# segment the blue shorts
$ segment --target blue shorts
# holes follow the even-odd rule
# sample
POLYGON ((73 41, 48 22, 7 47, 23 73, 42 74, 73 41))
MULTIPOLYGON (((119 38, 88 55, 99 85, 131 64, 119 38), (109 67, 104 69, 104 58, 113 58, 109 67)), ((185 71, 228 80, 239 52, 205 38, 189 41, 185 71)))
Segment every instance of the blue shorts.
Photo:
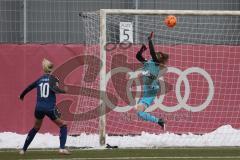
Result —
POLYGON ((146 108, 150 106, 153 102, 155 98, 156 97, 160 87, 158 85, 156 86, 150 86, 144 85, 143 88, 143 97, 139 99, 138 104, 143 104, 146 108))
POLYGON ((61 115, 57 108, 55 106, 55 109, 51 110, 43 111, 45 110, 35 110, 35 113, 34 114, 36 119, 40 119, 40 120, 44 118, 45 116, 45 115, 51 119, 51 120, 55 120, 59 118, 60 118, 61 115))

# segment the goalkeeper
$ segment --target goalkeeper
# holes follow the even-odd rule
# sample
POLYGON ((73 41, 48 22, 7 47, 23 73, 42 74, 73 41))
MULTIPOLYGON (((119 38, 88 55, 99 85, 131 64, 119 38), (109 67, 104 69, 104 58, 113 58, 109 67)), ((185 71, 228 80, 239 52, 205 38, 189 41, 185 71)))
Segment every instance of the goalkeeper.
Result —
POLYGON ((149 107, 151 105, 157 94, 157 93, 160 89, 158 78, 160 74, 161 70, 165 68, 165 65, 168 61, 169 55, 161 52, 155 52, 155 51, 152 40, 153 35, 153 31, 148 38, 148 40, 151 58, 150 60, 145 60, 147 59, 143 58, 142 53, 147 49, 145 45, 143 44, 140 50, 136 55, 136 58, 144 65, 143 68, 142 74, 143 86, 143 98, 142 96, 135 107, 137 111, 138 116, 142 119, 146 121, 148 121, 159 124, 164 130, 165 128, 165 123, 163 119, 157 118, 149 113, 145 112, 145 109, 149 107))

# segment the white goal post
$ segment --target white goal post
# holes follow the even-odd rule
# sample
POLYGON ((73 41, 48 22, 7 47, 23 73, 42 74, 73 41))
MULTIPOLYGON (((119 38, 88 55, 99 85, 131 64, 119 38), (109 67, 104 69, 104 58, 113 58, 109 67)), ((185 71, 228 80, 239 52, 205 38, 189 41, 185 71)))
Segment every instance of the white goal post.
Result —
MULTIPOLYGON (((102 67, 100 73, 100 87, 101 93, 105 93, 103 92, 106 91, 106 51, 104 48, 107 42, 106 37, 107 28, 106 19, 107 15, 171 15, 202 16, 240 16, 240 11, 226 11, 206 10, 143 10, 123 9, 101 9, 100 12, 100 57, 102 61, 102 67)), ((105 144, 106 132, 106 128, 105 130, 106 124, 106 120, 105 109, 106 105, 102 105, 100 109, 99 131, 100 137, 100 144, 103 145, 105 144)), ((104 96, 105 95, 100 95, 102 100, 102 96, 104 96)))

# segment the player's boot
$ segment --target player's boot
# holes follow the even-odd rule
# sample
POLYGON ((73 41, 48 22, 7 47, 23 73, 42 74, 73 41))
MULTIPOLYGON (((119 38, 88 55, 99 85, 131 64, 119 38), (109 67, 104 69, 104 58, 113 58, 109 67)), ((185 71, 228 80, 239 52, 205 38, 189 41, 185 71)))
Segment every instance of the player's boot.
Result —
POLYGON ((20 150, 19 154, 22 155, 26 154, 25 153, 25 151, 24 150, 20 150))
POLYGON ((165 125, 166 127, 164 120, 163 119, 159 119, 158 124, 163 128, 161 129, 165 130, 165 125))
POLYGON ((59 153, 65 155, 70 155, 71 153, 66 149, 59 149, 59 153))

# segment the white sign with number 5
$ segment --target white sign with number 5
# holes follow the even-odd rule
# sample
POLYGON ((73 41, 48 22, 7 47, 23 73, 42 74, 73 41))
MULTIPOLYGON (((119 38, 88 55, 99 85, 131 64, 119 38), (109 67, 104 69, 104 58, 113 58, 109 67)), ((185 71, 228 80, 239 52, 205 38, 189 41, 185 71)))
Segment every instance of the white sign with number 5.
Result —
POLYGON ((133 43, 133 26, 132 22, 120 22, 119 28, 120 30, 120 43, 126 43, 124 42, 129 43, 133 43))

